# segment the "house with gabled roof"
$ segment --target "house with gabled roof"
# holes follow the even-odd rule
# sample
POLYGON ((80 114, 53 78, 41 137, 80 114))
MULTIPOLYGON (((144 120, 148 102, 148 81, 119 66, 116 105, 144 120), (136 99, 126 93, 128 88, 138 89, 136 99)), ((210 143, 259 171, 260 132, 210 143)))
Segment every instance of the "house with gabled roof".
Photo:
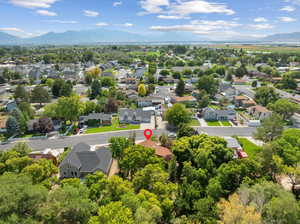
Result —
POLYGON ((100 171, 107 175, 110 170, 112 162, 112 154, 110 150, 104 147, 101 148, 94 151, 91 150, 91 146, 85 143, 79 143, 73 147, 71 151, 61 163, 59 166, 60 174, 60 178, 82 178, 89 174, 91 174, 97 171, 100 171))

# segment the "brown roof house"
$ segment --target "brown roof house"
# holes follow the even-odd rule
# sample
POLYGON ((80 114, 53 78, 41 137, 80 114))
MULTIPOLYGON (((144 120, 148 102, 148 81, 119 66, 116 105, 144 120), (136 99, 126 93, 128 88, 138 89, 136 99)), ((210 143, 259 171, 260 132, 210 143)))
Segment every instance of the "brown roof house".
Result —
POLYGON ((255 118, 259 120, 262 120, 272 115, 272 112, 270 111, 266 108, 262 106, 258 105, 250 107, 248 109, 249 114, 255 118))
POLYGON ((58 150, 52 149, 46 149, 42 151, 37 151, 31 152, 28 156, 31 158, 36 160, 41 159, 45 159, 52 160, 55 165, 59 164, 58 163, 58 159, 62 152, 58 150))
POLYGON ((147 140, 140 143, 138 144, 147 148, 151 148, 155 150, 155 154, 160 157, 167 161, 171 160, 172 156, 172 152, 167 148, 159 145, 155 142, 150 140, 147 140))

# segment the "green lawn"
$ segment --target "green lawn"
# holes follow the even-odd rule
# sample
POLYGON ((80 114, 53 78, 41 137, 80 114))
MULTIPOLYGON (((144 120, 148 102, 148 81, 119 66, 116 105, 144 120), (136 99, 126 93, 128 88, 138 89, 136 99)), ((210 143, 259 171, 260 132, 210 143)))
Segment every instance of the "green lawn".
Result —
POLYGON ((43 136, 42 134, 25 134, 23 135, 17 136, 17 138, 30 138, 34 137, 43 136))
POLYGON ((218 121, 206 121, 207 125, 210 126, 221 126, 220 122, 218 121))
POLYGON ((200 124, 198 120, 196 119, 192 119, 189 123, 190 126, 200 126, 200 124))
POLYGON ((258 146, 247 139, 245 138, 237 138, 238 141, 241 145, 244 150, 248 155, 248 156, 252 158, 256 157, 257 153, 259 153, 261 151, 261 147, 259 146, 258 146))
POLYGON ((138 125, 135 125, 129 124, 121 125, 119 124, 118 119, 114 118, 116 119, 113 118, 112 125, 110 126, 103 126, 91 128, 88 128, 85 132, 85 134, 91 134, 104 132, 117 131, 124 130, 128 130, 139 129, 140 127, 139 123, 138 125))
POLYGON ((232 126, 230 122, 228 121, 220 121, 223 127, 224 126, 232 126))

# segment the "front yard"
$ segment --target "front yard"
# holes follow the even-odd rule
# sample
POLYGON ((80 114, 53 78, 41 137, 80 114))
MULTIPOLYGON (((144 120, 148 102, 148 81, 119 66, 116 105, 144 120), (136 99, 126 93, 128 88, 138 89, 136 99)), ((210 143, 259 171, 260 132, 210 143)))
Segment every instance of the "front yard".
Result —
POLYGON ((218 121, 206 121, 207 125, 210 126, 221 126, 221 123, 218 121))
POLYGON ((251 158, 255 158, 260 151, 261 151, 261 147, 259 146, 258 146, 246 138, 237 138, 238 141, 244 150, 248 155, 251 158))
POLYGON ((198 120, 196 119, 192 119, 189 123, 190 126, 200 126, 200 124, 198 120))
POLYGON ((131 124, 119 124, 119 122, 117 118, 114 118, 112 121, 112 125, 108 126, 92 127, 87 129, 84 133, 86 134, 90 134, 106 132, 114 131, 129 130, 140 129, 140 124, 135 125, 131 124))
POLYGON ((232 126, 230 122, 228 121, 206 121, 207 125, 210 126, 223 126, 228 127, 232 126))
POLYGON ((228 121, 221 121, 219 122, 223 125, 221 126, 232 126, 230 122, 228 121))

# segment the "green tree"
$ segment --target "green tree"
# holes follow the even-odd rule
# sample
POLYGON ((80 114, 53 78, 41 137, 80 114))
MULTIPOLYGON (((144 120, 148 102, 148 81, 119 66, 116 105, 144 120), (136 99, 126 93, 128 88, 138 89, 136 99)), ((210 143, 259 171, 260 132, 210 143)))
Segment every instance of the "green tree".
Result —
POLYGON ((268 108, 273 111, 281 115, 284 120, 289 120, 293 115, 296 112, 300 109, 298 105, 298 104, 293 103, 291 102, 287 99, 280 99, 273 103, 272 105, 272 103, 268 105, 268 108))
POLYGON ((264 86, 257 89, 255 95, 255 101, 259 104, 266 106, 270 103, 272 103, 276 102, 279 98, 279 94, 277 93, 276 93, 275 89, 271 87, 264 86))
POLYGON ((296 200, 293 195, 289 192, 285 190, 280 186, 274 183, 265 181, 254 185, 250 187, 246 185, 242 185, 238 192, 239 197, 243 199, 242 201, 245 206, 251 205, 255 207, 256 212, 261 213, 262 217, 263 223, 281 223, 285 224, 292 223, 299 223, 299 206, 296 200))
POLYGON ((87 223, 93 213, 95 212, 96 208, 95 204, 88 198, 88 189, 83 186, 74 187, 70 185, 65 185, 67 186, 57 188, 57 189, 50 192, 46 202, 39 206, 38 216, 39 216, 43 223, 87 223))
POLYGON ((24 86, 20 85, 18 85, 15 90, 14 94, 14 98, 18 103, 25 102, 29 102, 29 97, 30 99, 29 93, 25 90, 24 86))
POLYGON ((93 217, 89 220, 88 224, 109 224, 113 223, 120 224, 134 224, 134 218, 131 210, 123 205, 122 202, 112 202, 104 206, 101 206, 98 211, 98 216, 93 217))
POLYGON ((45 115, 51 117, 55 117, 63 119, 66 121, 75 121, 83 114, 84 110, 84 105, 85 104, 80 101, 80 97, 77 95, 72 95, 74 96, 66 97, 62 97, 58 99, 57 103, 50 104, 45 107, 45 115))
POLYGON ((40 106, 42 103, 46 103, 50 101, 50 97, 48 92, 44 87, 40 86, 36 86, 33 90, 31 94, 31 102, 34 103, 40 103, 40 106))
POLYGON ((122 157, 123 153, 124 150, 129 147, 132 146, 132 142, 128 139, 124 137, 113 137, 109 139, 109 144, 110 142, 109 149, 111 150, 112 154, 113 157, 118 159, 122 157))
POLYGON ((284 89, 293 89, 293 90, 297 88, 297 83, 296 81, 291 74, 287 73, 288 74, 284 74, 281 81, 281 87, 284 89))
POLYGON ((197 131, 193 128, 185 124, 186 125, 181 125, 177 133, 177 137, 179 138, 184 137, 190 137, 197 134, 197 131))
POLYGON ((181 126, 179 125, 186 124, 191 120, 191 115, 189 111, 187 110, 183 104, 175 104, 165 112, 165 117, 169 124, 177 128, 181 126))
POLYGON ((261 126, 257 128, 257 130, 254 136, 258 139, 259 139, 266 142, 272 141, 281 135, 284 128, 284 122, 281 116, 276 114, 274 114, 269 117, 263 120, 261 126))
POLYGON ((12 111, 11 115, 16 118, 17 121, 19 126, 20 133, 23 134, 26 132, 27 128, 27 122, 26 118, 22 112, 18 109, 16 109, 12 111))
POLYGON ((21 102, 18 106, 18 107, 20 110, 21 111, 22 111, 26 119, 26 120, 33 119, 35 114, 35 112, 33 108, 31 107, 30 103, 26 102, 21 102))
POLYGON ((185 84, 184 80, 180 79, 178 83, 177 84, 175 91, 176 94, 181 97, 184 95, 185 91, 185 84))
POLYGON ((11 136, 16 135, 14 134, 19 134, 20 130, 20 128, 18 122, 15 117, 11 116, 10 116, 7 121, 6 124, 6 130, 8 135, 11 136))
POLYGON ((125 149, 123 153, 123 157, 119 160, 119 166, 121 171, 125 176, 130 178, 131 179, 138 170, 144 167, 148 164, 151 164, 158 163, 162 160, 155 155, 155 153, 154 149, 148 148, 146 148, 140 145, 135 145, 125 149))
MULTIPOLYGON (((4 221, 8 219, 13 215, 22 220, 26 220, 28 218, 33 218, 37 216, 37 212, 42 203, 46 200, 47 191, 44 187, 37 185, 33 185, 30 177, 23 175, 18 175, 10 173, 5 174, 0 176, 0 200, 6 202, 0 204, 0 219, 6 223, 8 223, 4 221)), ((26 222, 21 221, 22 224, 26 222)))
POLYGON ((94 99, 101 94, 101 84, 99 80, 94 80, 91 85, 91 99, 94 99))
POLYGON ((212 96, 216 94, 218 89, 218 81, 213 77, 215 76, 209 75, 205 75, 199 78, 197 86, 199 90, 203 90, 207 92, 206 93, 212 96))

